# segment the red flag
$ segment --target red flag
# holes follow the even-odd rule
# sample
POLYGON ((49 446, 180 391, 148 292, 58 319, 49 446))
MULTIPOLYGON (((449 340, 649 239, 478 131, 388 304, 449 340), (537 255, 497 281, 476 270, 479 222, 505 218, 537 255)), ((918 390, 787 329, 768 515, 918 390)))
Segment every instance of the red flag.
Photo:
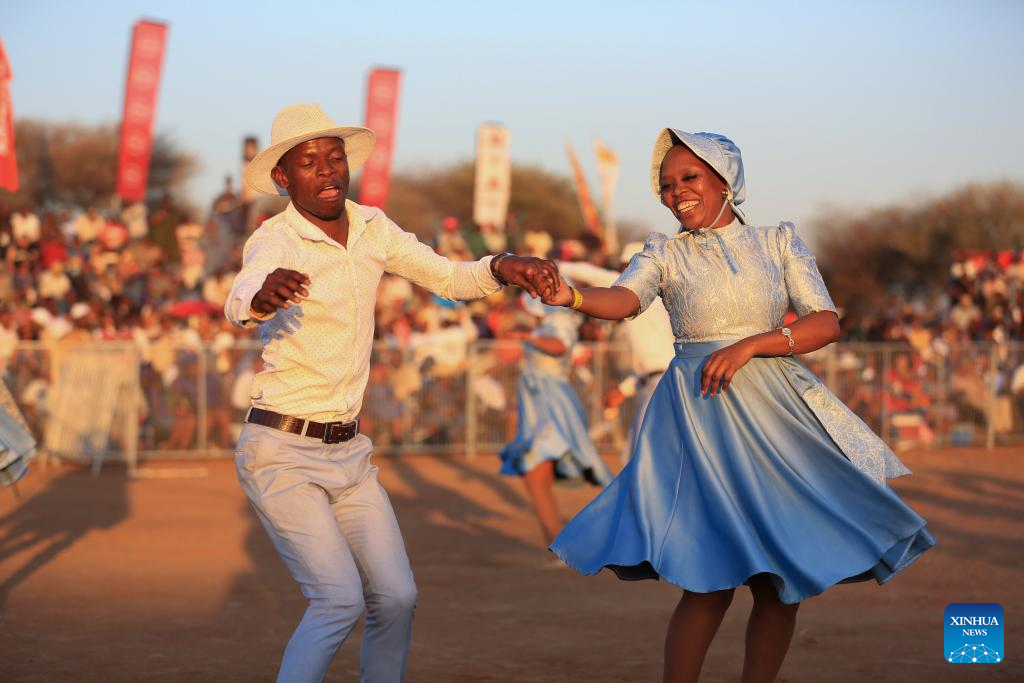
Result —
POLYGON ((2 42, 0 40, 0 187, 11 192, 16 192, 19 187, 19 179, 17 166, 13 120, 13 104, 10 96, 9 83, 13 76, 2 42))
POLYGON ((376 140, 373 151, 363 166, 359 189, 359 203, 384 208, 386 203, 389 189, 392 155, 395 137, 400 71, 396 69, 375 68, 371 71, 368 84, 365 121, 365 126, 375 132, 376 140))
POLYGON ((121 127, 117 185, 117 194, 125 200, 144 201, 147 187, 156 105, 167 33, 167 25, 140 19, 134 26, 128 70, 121 127))

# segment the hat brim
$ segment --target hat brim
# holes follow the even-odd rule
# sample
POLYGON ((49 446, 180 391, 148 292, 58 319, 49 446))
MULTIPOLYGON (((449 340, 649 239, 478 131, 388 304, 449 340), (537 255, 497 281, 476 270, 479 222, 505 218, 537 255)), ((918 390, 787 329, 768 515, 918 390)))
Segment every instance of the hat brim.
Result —
POLYGON ((652 191, 659 197, 661 193, 660 182, 661 167, 667 153, 675 144, 673 137, 677 138, 680 142, 698 157, 728 185, 728 181, 724 178, 711 159, 710 160, 701 148, 698 136, 693 136, 685 132, 665 127, 659 135, 656 141, 652 155, 651 174, 652 191))
POLYGON ((327 137, 342 138, 345 147, 350 175, 362 166, 371 154, 375 141, 375 135, 371 129, 354 126, 346 126, 321 130, 289 138, 272 145, 254 156, 245 169, 244 178, 249 187, 261 193, 273 195, 287 195, 286 191, 276 185, 271 176, 271 171, 285 153, 294 147, 310 140, 327 137))

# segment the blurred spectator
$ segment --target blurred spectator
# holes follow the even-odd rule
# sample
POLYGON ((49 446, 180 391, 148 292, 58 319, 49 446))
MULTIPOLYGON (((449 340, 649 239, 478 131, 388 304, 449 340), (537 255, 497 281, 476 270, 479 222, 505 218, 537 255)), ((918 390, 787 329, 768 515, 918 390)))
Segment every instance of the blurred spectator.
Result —
POLYGON ((236 273, 232 271, 228 271, 224 268, 220 268, 206 278, 202 288, 203 299, 213 306, 222 309, 230 292, 231 286, 236 273))
POLYGON ((142 202, 129 202, 123 208, 121 214, 121 219, 127 230, 129 239, 134 240, 141 240, 148 236, 149 230, 146 205, 142 202))
POLYGON ((99 241, 106 250, 113 251, 117 251, 123 248, 129 239, 129 233, 127 227, 115 219, 110 218, 106 221, 99 235, 99 241))
POLYGON ((38 293, 41 298, 62 299, 68 294, 71 289, 71 281, 65 271, 63 262, 58 260, 54 260, 47 269, 42 272, 38 279, 38 293))
POLYGON ((893 445, 897 448, 928 447, 933 439, 933 433, 925 418, 932 401, 924 390, 920 375, 922 365, 913 368, 911 355, 904 353, 899 353, 894 357, 892 366, 887 373, 884 381, 886 407, 893 426, 893 445))
POLYGON ((505 231, 492 224, 487 223, 480 226, 478 234, 481 236, 485 249, 481 252, 482 254, 491 253, 501 253, 507 250, 507 237, 505 231))
POLYGON ((951 309, 949 315, 950 322, 958 329, 964 332, 967 332, 976 327, 981 319, 981 310, 974 302, 970 294, 963 294, 955 305, 951 309))
POLYGON ((202 243, 204 232, 203 226, 186 217, 176 228, 175 232, 182 265, 182 281, 188 289, 195 289, 199 283, 204 271, 205 259, 202 243))
POLYGON ((551 251, 554 245, 553 239, 549 233, 545 231, 531 230, 526 233, 524 240, 524 251, 526 255, 542 258, 547 258, 551 251))
POLYGON ((85 245, 92 243, 97 239, 105 226, 106 222, 99 214, 95 207, 89 207, 86 211, 79 216, 72 224, 73 230, 72 237, 77 239, 81 243, 85 245))
POLYGON ((461 233, 459 220, 453 216, 445 216, 441 223, 441 229, 436 240, 436 251, 450 259, 464 261, 473 259, 473 255, 466 241, 461 233))
POLYGON ((14 239, 22 239, 29 243, 40 241, 41 233, 41 225, 39 217, 34 213, 29 210, 16 210, 11 214, 10 221, 12 234, 14 239))
POLYGON ((57 224, 55 217, 51 214, 46 214, 41 231, 40 245, 41 267, 48 268, 55 262, 65 263, 69 258, 69 253, 66 241, 57 224))
POLYGON ((178 225, 182 222, 182 218, 174 204, 170 195, 164 195, 160 205, 151 215, 149 235, 151 240, 159 247, 167 259, 175 262, 180 260, 180 253, 178 245, 177 231, 178 225))

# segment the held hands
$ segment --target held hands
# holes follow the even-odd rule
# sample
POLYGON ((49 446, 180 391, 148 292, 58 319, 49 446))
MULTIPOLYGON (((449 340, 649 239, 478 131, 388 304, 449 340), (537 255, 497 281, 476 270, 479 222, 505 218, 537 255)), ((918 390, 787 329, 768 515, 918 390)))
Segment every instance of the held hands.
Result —
POLYGON ((287 308, 293 303, 299 303, 301 299, 308 296, 308 287, 310 280, 307 275, 296 271, 282 268, 278 268, 267 276, 260 290, 254 295, 250 306, 252 310, 261 315, 269 315, 273 313, 279 308, 287 308))
POLYGON ((569 306, 572 302, 572 295, 570 287, 564 278, 560 276, 558 276, 557 286, 550 295, 541 297, 544 304, 555 306, 569 306))
POLYGON ((747 363, 754 355, 753 345, 745 339, 714 352, 709 356, 702 369, 700 393, 715 396, 720 390, 724 392, 729 387, 731 380, 737 371, 747 363))
POLYGON ((519 286, 528 292, 533 298, 549 296, 557 289, 559 278, 557 266, 553 261, 530 257, 525 257, 510 255, 501 258, 496 267, 496 271, 504 281, 511 285, 519 286))

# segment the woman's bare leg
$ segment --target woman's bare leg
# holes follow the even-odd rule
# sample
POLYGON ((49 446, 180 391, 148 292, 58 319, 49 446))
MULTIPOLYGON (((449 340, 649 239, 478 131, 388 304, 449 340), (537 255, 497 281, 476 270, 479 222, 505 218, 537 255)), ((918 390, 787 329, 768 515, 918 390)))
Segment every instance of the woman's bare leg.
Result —
POLYGON ((753 576, 749 583, 754 600, 748 623, 746 635, 746 647, 742 679, 742 683, 770 683, 775 680, 787 653, 795 627, 797 611, 800 603, 786 604, 782 603, 775 588, 766 573, 753 576))
POLYGON ((525 474, 523 478, 529 495, 542 529, 546 545, 550 544, 561 530, 562 522, 553 493, 554 461, 545 461, 525 474))
POLYGON ((684 592, 670 620, 666 636, 663 683, 695 683, 698 679, 708 649, 733 598, 733 588, 709 593, 684 592))

